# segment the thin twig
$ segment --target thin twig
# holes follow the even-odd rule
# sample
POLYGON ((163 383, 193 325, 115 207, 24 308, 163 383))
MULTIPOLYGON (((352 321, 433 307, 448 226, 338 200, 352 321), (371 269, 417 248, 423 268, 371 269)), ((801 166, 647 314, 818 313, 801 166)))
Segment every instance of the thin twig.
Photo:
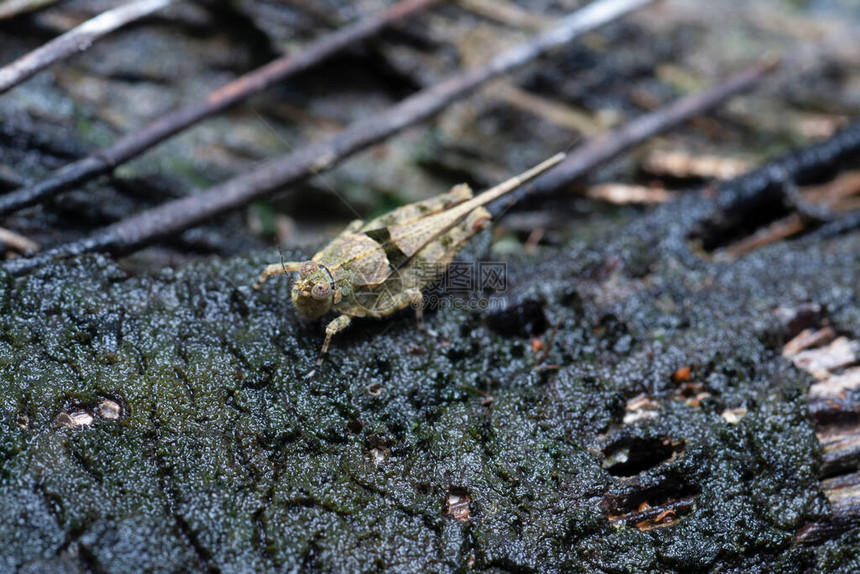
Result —
POLYGON ((761 228, 755 233, 725 247, 723 253, 734 259, 740 258, 754 251, 783 240, 799 233, 806 229, 808 224, 799 213, 794 212, 786 217, 773 222, 761 228))
POLYGON ((600 164, 610 160, 631 147, 717 106, 732 96, 752 88, 763 78, 775 70, 778 64, 777 59, 748 67, 711 89, 685 97, 669 105, 646 114, 603 136, 589 140, 568 155, 562 163, 498 202, 489 209, 495 215, 505 210, 507 206, 530 194, 546 193, 567 185, 600 164))
POLYGON ((536 360, 535 364, 535 368, 537 368, 543 364, 543 363, 548 357, 553 345, 559 330, 562 323, 562 320, 557 321, 549 338, 540 356, 536 360))
POLYGON ((316 65, 337 53, 349 45, 373 35, 394 22, 443 0, 405 0, 382 12, 332 33, 312 43, 298 54, 285 56, 244 75, 211 93, 202 101, 186 106, 157 119, 138 131, 121 138, 110 146, 57 170, 40 182, 0 197, 0 216, 33 204, 56 195, 72 186, 109 172, 119 165, 139 155, 159 143, 202 120, 218 113, 283 79, 316 65))
POLYGON ((585 112, 579 111, 568 105, 519 88, 509 83, 494 90, 493 96, 512 106, 516 107, 542 118, 561 127, 575 131, 585 136, 592 136, 604 131, 600 123, 585 112))
POLYGON ((125 25, 140 19, 171 4, 174 0, 140 0, 106 11, 67 32, 0 69, 0 95, 56 62, 89 48, 95 41, 125 25))
POLYGON ((481 16, 512 27, 528 29, 538 31, 549 26, 551 21, 549 17, 536 15, 508 0, 457 0, 463 8, 481 16))
POLYGON ((20 253, 25 253, 39 250, 40 246, 35 242, 24 236, 4 228, 0 228, 0 244, 4 245, 13 251, 20 253))
POLYGON ((849 213, 832 222, 825 224, 821 227, 808 235, 807 238, 814 241, 830 239, 855 231, 860 228, 860 210, 849 213))
MULTIPOLYGON (((832 174, 856 163, 856 156, 860 148, 860 122, 854 122, 826 140, 804 147, 776 160, 765 163, 751 172, 721 185, 714 193, 714 213, 707 222, 699 221, 695 224, 694 236, 706 244, 719 243, 719 239, 729 230, 742 226, 747 216, 765 202, 770 203, 777 202, 794 207, 814 222, 827 221, 831 215, 818 209, 811 209, 796 187, 811 181, 819 181, 823 174, 832 174)), ((860 227, 860 210, 853 215, 847 213, 844 218, 831 221, 797 239, 798 242, 818 242, 852 230, 854 221, 860 227)))
POLYGON ((599 0, 564 18, 553 28, 514 48, 504 52, 482 67, 456 75, 443 82, 409 97, 385 112, 352 124, 333 138, 310 146, 269 162, 252 172, 241 175, 199 194, 172 201, 116 223, 85 239, 56 247, 35 258, 6 263, 5 268, 15 274, 26 273, 52 258, 71 256, 93 251, 107 251, 117 254, 127 253, 188 229, 216 216, 240 207, 312 175, 330 168, 340 160, 436 114, 453 102, 472 92, 489 80, 523 65, 553 48, 649 3, 654 0, 599 0))
POLYGON ((852 209, 860 198, 854 197, 860 190, 860 171, 853 171, 841 175, 828 184, 811 186, 796 191, 795 210, 784 218, 771 223, 757 232, 726 247, 724 251, 731 257, 738 258, 763 247, 799 234, 815 226, 821 222, 825 222, 824 226, 812 233, 823 239, 828 238, 828 229, 832 238, 832 229, 837 229, 842 233, 846 232, 845 223, 853 215, 859 224, 860 212, 849 212, 848 219, 842 219, 840 214, 852 209), (816 214, 814 218, 810 217, 809 213, 816 214), (837 227, 827 227, 835 223, 837 227))
POLYGON ((481 406, 488 406, 494 402, 494 397, 488 393, 480 390, 474 387, 460 384, 459 387, 470 392, 477 394, 483 397, 483 399, 481 402, 481 406))
POLYGON ((6 0, 0 3, 0 20, 9 19, 23 13, 30 12, 46 7, 57 2, 59 0, 6 0))

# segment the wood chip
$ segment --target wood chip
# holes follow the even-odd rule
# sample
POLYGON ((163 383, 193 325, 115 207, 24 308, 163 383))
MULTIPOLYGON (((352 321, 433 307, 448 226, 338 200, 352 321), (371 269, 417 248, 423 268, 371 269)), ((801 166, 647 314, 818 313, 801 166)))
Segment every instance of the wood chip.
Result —
POLYGON ((828 378, 832 371, 855 364, 858 360, 858 352, 860 352, 860 342, 853 341, 845 337, 839 337, 826 346, 802 351, 792 357, 793 363, 799 368, 808 372, 817 378, 822 379, 828 378))
POLYGON ((676 194, 659 187, 654 187, 620 184, 603 184, 589 187, 586 192, 586 196, 591 199, 601 200, 616 204, 655 204, 664 203, 675 198, 676 194))
POLYGON ((453 490, 448 493, 446 504, 446 514, 461 522, 469 521, 470 516, 470 504, 471 500, 466 492, 459 490, 453 490))
POLYGON ((827 344, 836 339, 836 333, 834 329, 829 327, 817 330, 810 328, 805 329, 783 346, 782 356, 786 358, 791 359, 800 352, 806 349, 827 344))
POLYGON ((727 409, 721 413, 722 418, 729 424, 738 424, 748 413, 747 407, 739 407, 732 409, 727 409))
POLYGON ((629 425, 641 420, 653 419, 659 416, 661 409, 661 405, 644 394, 642 394, 628 400, 625 409, 626 411, 623 418, 623 424, 629 425))
POLYGON ((832 376, 811 386, 809 390, 809 399, 826 398, 838 398, 843 397, 849 392, 860 389, 860 368, 853 368, 847 370, 841 374, 832 376))
POLYGON ((55 424, 59 426, 64 426, 68 428, 76 428, 87 427, 92 424, 94 419, 92 415, 86 411, 79 410, 77 411, 73 411, 60 413, 55 419, 55 424))
POLYGON ((650 153, 642 162, 643 169, 649 173, 659 176, 665 176, 683 179, 695 178, 724 180, 735 178, 749 171, 754 165, 752 161, 709 155, 696 155, 681 151, 669 151, 657 150, 650 153))

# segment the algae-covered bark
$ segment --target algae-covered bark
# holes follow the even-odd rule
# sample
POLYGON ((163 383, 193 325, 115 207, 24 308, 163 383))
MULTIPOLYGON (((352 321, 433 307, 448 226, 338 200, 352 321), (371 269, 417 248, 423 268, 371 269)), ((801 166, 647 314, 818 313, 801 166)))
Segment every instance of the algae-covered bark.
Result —
MULTIPOLYGON (((856 342, 860 337, 860 239, 856 233, 824 240, 807 237, 762 248, 736 261, 720 261, 735 239, 794 210, 790 184, 823 183, 836 172, 793 182, 791 161, 725 190, 716 201, 694 191, 648 215, 566 195, 531 203, 548 240, 540 245, 510 215, 499 223, 537 249, 528 257, 512 233, 495 244, 497 254, 513 244, 518 256, 491 255, 476 245, 469 257, 505 261, 508 291, 443 297, 444 308, 427 314, 431 332, 418 330, 409 312, 383 321, 358 321, 337 338, 317 377, 308 381, 322 341, 324 322, 302 323, 290 304, 288 281, 279 277, 255 292, 250 287, 265 263, 309 257, 320 245, 211 261, 208 254, 253 252, 282 211, 293 217, 300 235, 283 234, 295 245, 320 241, 312 219, 372 214, 443 191, 460 180, 489 185, 583 138, 707 84, 775 48, 815 47, 788 53, 785 76, 764 90, 649 146, 649 153, 667 148, 757 161, 830 134, 857 110, 857 70, 848 0, 802 3, 684 2, 611 27, 557 53, 493 90, 447 110, 431 128, 404 134, 250 214, 264 233, 249 231, 243 214, 123 262, 90 256, 52 264, 27 277, 0 279, 0 572, 251 571, 527 572, 860 571, 858 530, 808 537, 810 525, 828 524, 833 512, 821 475, 857 471, 857 458, 829 463, 807 411, 809 376, 780 355, 797 326, 784 317, 813 308, 811 323, 856 342), (132 275, 128 269, 156 269, 176 254, 195 265, 132 275), (334 208, 330 187, 347 201, 334 208)), ((105 179, 4 220, 3 225, 47 247, 79 238, 108 223, 252 168, 257 162, 316 140, 529 36, 516 14, 565 14, 573 3, 527 0, 500 22, 472 13, 465 2, 432 12, 159 147, 105 179)), ((379 7, 379 2, 282 2, 178 3, 173 12, 110 38, 4 96, 0 103, 0 189, 11 190, 91 152, 269 60, 379 7)), ((1 27, 0 55, 6 63, 104 8, 102 1, 69 0, 1 27)), ((628 161, 594 174, 596 181, 646 181, 661 175, 634 173, 646 162, 628 161)), ((687 191, 689 180, 670 172, 667 186, 687 191)), ((839 169, 856 169, 856 152, 839 169)))
POLYGON ((794 532, 829 512, 817 478, 820 451, 805 407, 808 377, 779 355, 788 333, 773 310, 816 301, 840 333, 860 338, 858 237, 779 244, 730 264, 710 264, 670 239, 711 205, 705 198, 690 198, 587 244, 577 243, 540 257, 508 261, 508 294, 490 294, 491 311, 444 309, 430 315, 431 333, 419 331, 408 314, 385 321, 358 321, 337 341, 317 378, 307 381, 321 341, 321 323, 301 323, 289 305, 287 282, 275 280, 256 293, 249 286, 273 253, 209 263, 143 277, 129 277, 110 261, 94 257, 50 265, 28 278, 4 280, 2 324, 2 529, 4 569, 64 568, 94 571, 204 569, 219 571, 355 571, 379 569, 407 572, 501 569, 507 571, 683 571, 736 568, 800 571, 848 559, 851 538, 815 549, 795 546, 794 532), (648 507, 674 503, 675 512, 637 524, 626 519, 648 507), (539 366, 529 335, 553 344, 539 366), (643 392, 650 399, 648 409, 631 408, 631 399, 643 392), (746 416, 724 415, 743 406, 746 416))

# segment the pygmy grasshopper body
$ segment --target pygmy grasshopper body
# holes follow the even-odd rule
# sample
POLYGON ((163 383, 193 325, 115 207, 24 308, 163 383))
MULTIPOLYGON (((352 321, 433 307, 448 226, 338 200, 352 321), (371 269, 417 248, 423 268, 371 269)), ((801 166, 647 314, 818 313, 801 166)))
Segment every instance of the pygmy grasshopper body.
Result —
POLYGON ((339 315, 327 325, 325 339, 317 364, 320 364, 333 336, 347 327, 353 317, 383 317, 412 304, 421 322, 422 291, 437 281, 470 238, 489 225, 491 215, 484 206, 512 191, 524 183, 556 165, 564 158, 564 154, 558 154, 536 166, 475 197, 468 185, 462 184, 441 195, 398 208, 367 223, 357 219, 309 261, 273 263, 264 269, 254 286, 257 290, 267 278, 273 275, 298 271, 299 276, 291 288, 291 300, 298 311, 309 318, 320 317, 331 310, 339 315))

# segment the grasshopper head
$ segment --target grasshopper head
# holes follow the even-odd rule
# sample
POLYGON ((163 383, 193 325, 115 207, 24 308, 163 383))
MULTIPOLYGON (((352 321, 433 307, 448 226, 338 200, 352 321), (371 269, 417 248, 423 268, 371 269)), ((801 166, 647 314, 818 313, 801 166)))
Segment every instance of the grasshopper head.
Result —
POLYGON ((304 261, 299 270, 299 279, 293 283, 291 294, 292 301, 299 312, 310 317, 320 317, 329 311, 333 303, 334 281, 330 272, 325 266, 313 261, 304 261))

